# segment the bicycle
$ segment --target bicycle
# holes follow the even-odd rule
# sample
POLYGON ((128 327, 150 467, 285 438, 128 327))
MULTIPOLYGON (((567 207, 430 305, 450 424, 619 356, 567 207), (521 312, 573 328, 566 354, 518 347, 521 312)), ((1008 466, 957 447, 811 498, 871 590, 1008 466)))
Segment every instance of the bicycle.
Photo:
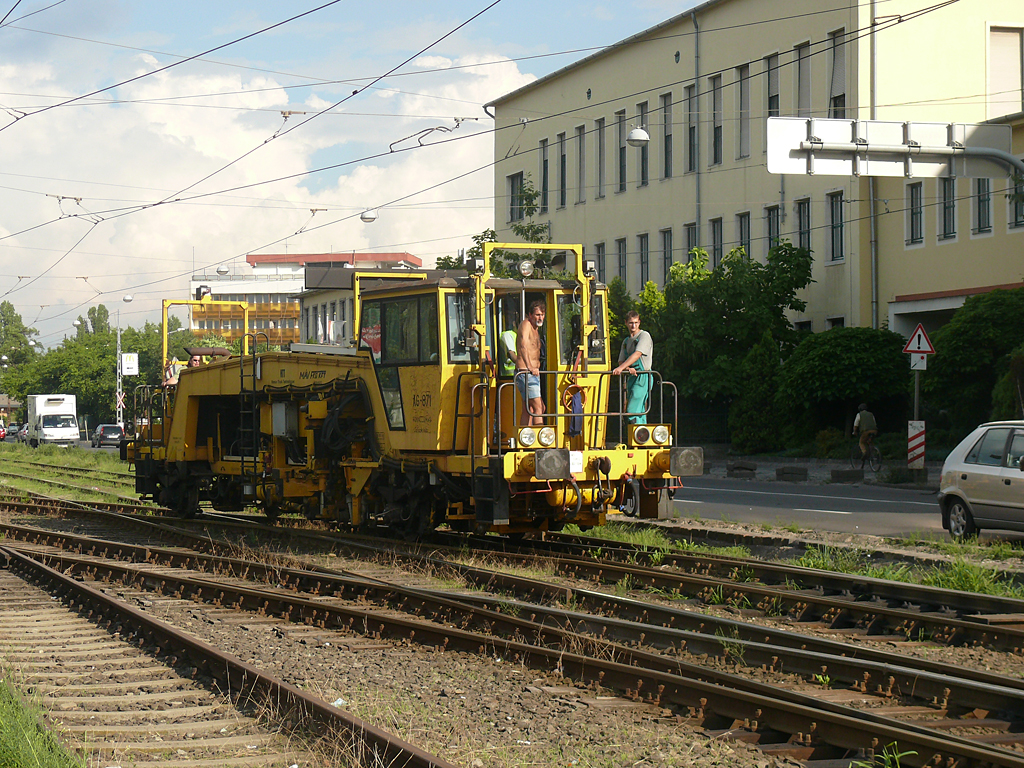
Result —
POLYGON ((873 472, 878 473, 882 466, 882 458, 881 453, 878 447, 874 445, 874 434, 868 438, 868 450, 866 456, 862 454, 859 443, 859 440, 853 444, 850 459, 850 464, 853 469, 864 469, 866 464, 873 472))

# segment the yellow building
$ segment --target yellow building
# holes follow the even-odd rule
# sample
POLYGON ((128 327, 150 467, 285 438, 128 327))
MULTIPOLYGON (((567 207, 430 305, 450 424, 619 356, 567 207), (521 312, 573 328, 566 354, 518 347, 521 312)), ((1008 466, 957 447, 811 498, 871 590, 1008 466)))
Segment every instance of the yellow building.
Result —
MULTIPOLYGON (((883 307, 888 306, 888 327, 908 336, 920 322, 928 332, 945 322, 967 297, 996 289, 1024 287, 1024 183, 1014 184, 1012 179, 1003 177, 988 179, 964 178, 878 179, 878 193, 892 213, 879 217, 879 295, 883 307), (1008 196, 1016 191, 1021 197, 1008 196)), ((1012 126, 1012 151, 1017 157, 1024 155, 1024 114, 1020 113, 991 121, 1012 126)))
MULTIPOLYGON (((903 205, 907 186, 903 179, 770 175, 766 167, 766 118, 770 115, 931 122, 981 122, 1024 110, 1021 76, 1024 5, 1020 0, 967 0, 933 8, 908 0, 797 0, 783 4, 754 0, 711 0, 489 103, 496 117, 495 226, 499 241, 510 237, 509 225, 524 217, 517 193, 527 179, 540 191, 538 221, 548 222, 555 242, 584 242, 605 281, 620 276, 635 295, 647 279, 662 283, 668 265, 699 244, 717 261, 734 246, 742 246, 750 257, 763 261, 771 243, 781 236, 814 251, 814 283, 803 293, 809 308, 793 321, 816 332, 838 325, 897 325, 925 306, 920 295, 1020 282, 1020 262, 996 251, 1003 241, 1019 254, 1018 230, 1004 222, 1003 179, 992 179, 993 232, 971 234, 967 219, 973 180, 957 179, 952 183, 960 201, 957 238, 936 240, 933 205, 925 216, 928 237, 914 248, 905 244, 903 205), (640 126, 649 131, 650 143, 638 148, 627 143, 631 128, 640 126), (877 236, 872 248, 872 192, 877 236)), ((934 198, 939 180, 925 178, 923 190, 934 198)), ((1013 151, 1024 151, 1019 135, 1013 151)))

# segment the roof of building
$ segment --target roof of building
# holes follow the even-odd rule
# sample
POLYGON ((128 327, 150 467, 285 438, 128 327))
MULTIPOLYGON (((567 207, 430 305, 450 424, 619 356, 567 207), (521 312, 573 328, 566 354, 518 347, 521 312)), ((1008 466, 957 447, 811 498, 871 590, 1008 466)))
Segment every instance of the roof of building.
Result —
MULTIPOLYGON (((410 270, 404 269, 382 268, 377 269, 369 268, 354 269, 337 262, 309 262, 305 272, 305 290, 302 295, 314 290, 353 289, 353 275, 358 274, 364 276, 369 272, 375 277, 410 279, 410 270)), ((422 270, 416 269, 415 274, 431 277, 445 273, 435 270, 422 270)))
POLYGON ((366 263, 407 263, 413 266, 418 267, 422 265, 422 260, 407 252, 385 253, 351 253, 287 254, 247 254, 246 261, 251 267, 261 264, 296 264, 303 266, 312 262, 356 265, 366 263))
POLYGON ((485 104, 484 107, 497 106, 537 87, 585 65, 597 59, 602 58, 627 46, 637 42, 665 28, 676 24, 710 7, 728 1, 726 0, 707 0, 693 8, 672 17, 656 25, 610 45, 577 61, 537 79, 515 90, 485 104))

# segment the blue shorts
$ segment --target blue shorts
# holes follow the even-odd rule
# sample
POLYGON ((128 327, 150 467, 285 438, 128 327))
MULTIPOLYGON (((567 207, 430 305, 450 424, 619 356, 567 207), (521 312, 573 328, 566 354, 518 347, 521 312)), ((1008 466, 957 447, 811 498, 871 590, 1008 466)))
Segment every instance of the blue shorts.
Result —
POLYGON ((515 385, 520 394, 526 401, 541 398, 541 389, 539 376, 531 374, 527 371, 517 371, 515 375, 515 385))

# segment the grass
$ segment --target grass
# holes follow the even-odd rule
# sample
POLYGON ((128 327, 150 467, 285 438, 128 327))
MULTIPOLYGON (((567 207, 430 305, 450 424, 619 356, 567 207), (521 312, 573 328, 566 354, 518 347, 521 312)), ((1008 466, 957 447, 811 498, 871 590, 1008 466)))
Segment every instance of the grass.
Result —
POLYGON ((809 548, 795 563, 804 567, 865 576, 875 578, 949 589, 959 591, 1020 599, 1024 599, 1024 586, 1014 582, 1011 577, 992 569, 972 563, 962 556, 956 556, 950 562, 915 570, 904 564, 878 564, 867 562, 871 554, 863 550, 822 546, 809 548))
POLYGON ((61 744, 54 734, 44 728, 42 717, 42 710, 34 704, 24 704, 18 695, 4 680, 0 679, 0 766, 23 768, 83 768, 85 763, 61 744))
MULTIPOLYGON (((730 557, 750 557, 750 552, 748 548, 741 546, 717 547, 699 544, 690 541, 671 539, 659 530, 647 527, 634 527, 627 524, 611 523, 603 527, 592 529, 584 534, 574 525, 566 525, 565 532, 569 534, 622 543, 647 550, 649 560, 651 565, 660 565, 664 560, 664 556, 674 551, 706 553, 730 557)), ((594 556, 600 556, 600 549, 594 556)))
POLYGON ((48 445, 34 449, 24 444, 0 442, 0 455, 6 456, 19 460, 44 462, 53 466, 74 469, 100 469, 117 472, 128 472, 128 464, 120 459, 117 453, 101 450, 81 450, 73 448, 66 449, 48 445))

